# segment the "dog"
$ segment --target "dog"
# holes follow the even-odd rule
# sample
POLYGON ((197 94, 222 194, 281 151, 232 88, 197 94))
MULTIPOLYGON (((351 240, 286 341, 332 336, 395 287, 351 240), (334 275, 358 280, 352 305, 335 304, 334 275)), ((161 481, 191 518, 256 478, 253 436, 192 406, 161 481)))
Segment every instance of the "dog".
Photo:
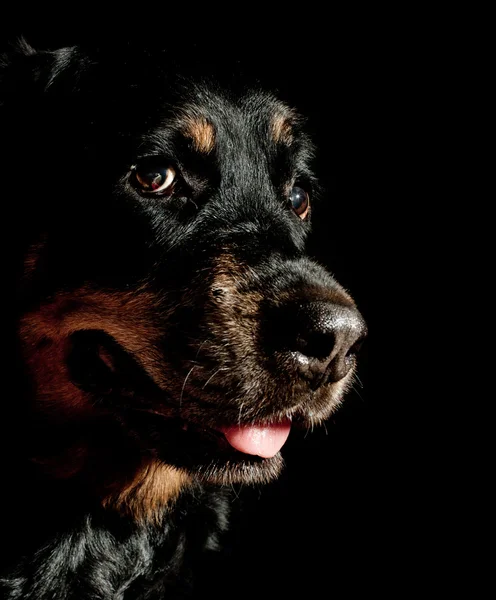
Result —
POLYGON ((159 50, 128 51, 75 47, 38 52, 23 41, 0 62, 0 81, 4 214, 10 230, 8 288, 15 290, 10 325, 14 359, 9 372, 14 391, 2 407, 2 464, 4 481, 9 482, 0 581, 1 599, 18 600, 176 598, 194 592, 194 572, 217 550, 229 525, 229 488, 236 484, 262 485, 276 479, 284 466, 281 450, 292 428, 309 428, 324 422, 338 407, 353 381, 359 349, 367 329, 351 295, 322 267, 304 253, 319 184, 312 171, 313 147, 301 116, 271 92, 243 78, 234 67, 223 77, 217 64, 187 59, 159 50))

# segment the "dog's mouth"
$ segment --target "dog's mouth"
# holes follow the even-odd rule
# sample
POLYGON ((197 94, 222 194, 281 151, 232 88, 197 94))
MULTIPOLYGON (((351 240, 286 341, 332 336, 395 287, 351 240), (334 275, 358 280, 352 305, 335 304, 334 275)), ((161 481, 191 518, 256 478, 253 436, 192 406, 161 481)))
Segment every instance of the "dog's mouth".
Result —
POLYGON ((224 426, 212 426, 200 425, 190 420, 172 418, 159 411, 150 409, 136 409, 137 411, 163 418, 171 423, 185 435, 200 437, 218 445, 220 450, 229 451, 234 450, 238 454, 269 459, 277 455, 287 440, 291 430, 292 420, 289 416, 270 423, 240 424, 224 426))
POLYGON ((140 441, 140 444, 162 461, 184 469, 198 478, 211 483, 258 483, 268 481, 278 476, 283 465, 281 450, 288 438, 293 424, 291 418, 282 418, 271 423, 235 424, 231 425, 201 424, 189 418, 175 417, 159 410, 139 408, 121 412, 119 418, 126 420, 129 428, 140 441))
MULTIPOLYGON (((151 380, 140 366, 113 340, 101 331, 80 331, 72 336, 68 365, 73 384, 91 394, 97 407, 111 411, 133 436, 142 451, 151 453, 162 461, 184 469, 205 480, 212 482, 255 482, 266 481, 278 475, 283 464, 280 451, 288 439, 293 423, 292 414, 279 412, 246 422, 238 422, 232 412, 194 398, 184 397, 179 403, 172 400, 151 380)), ((295 413, 295 423, 302 416, 295 413)))

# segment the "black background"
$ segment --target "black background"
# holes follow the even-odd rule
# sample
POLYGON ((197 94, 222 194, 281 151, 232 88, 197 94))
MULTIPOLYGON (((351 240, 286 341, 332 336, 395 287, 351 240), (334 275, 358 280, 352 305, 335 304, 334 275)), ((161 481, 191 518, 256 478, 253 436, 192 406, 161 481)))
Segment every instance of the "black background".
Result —
POLYGON ((347 15, 345 19, 321 11, 304 17, 298 12, 268 22, 261 13, 252 14, 246 10, 219 15, 226 23, 219 25, 214 15, 193 25, 189 9, 171 16, 168 10, 129 15, 137 29, 95 26, 99 19, 77 13, 59 23, 47 16, 38 15, 2 25, 2 47, 22 33, 34 47, 49 48, 127 36, 158 39, 174 31, 185 52, 194 50, 193 41, 218 44, 231 53, 238 52, 282 91, 282 96, 309 118, 308 124, 318 148, 317 171, 325 192, 325 200, 314 208, 314 232, 310 249, 352 293, 369 326, 369 339, 364 349, 358 375, 363 385, 351 392, 341 410, 324 427, 305 436, 293 433, 283 451, 287 466, 280 480, 262 489, 237 489, 233 530, 226 562, 207 587, 222 597, 270 597, 343 593, 352 598, 375 592, 401 597, 421 588, 442 563, 437 552, 442 532, 436 521, 440 508, 431 500, 431 475, 424 471, 423 418, 410 402, 415 381, 400 381, 396 369, 410 334, 407 313, 401 307, 400 279, 408 264, 408 219, 419 198, 413 165, 422 131, 424 87, 418 87, 420 66, 415 59, 422 43, 413 36, 404 44, 402 23, 397 21, 394 33, 382 21, 382 15, 347 15))

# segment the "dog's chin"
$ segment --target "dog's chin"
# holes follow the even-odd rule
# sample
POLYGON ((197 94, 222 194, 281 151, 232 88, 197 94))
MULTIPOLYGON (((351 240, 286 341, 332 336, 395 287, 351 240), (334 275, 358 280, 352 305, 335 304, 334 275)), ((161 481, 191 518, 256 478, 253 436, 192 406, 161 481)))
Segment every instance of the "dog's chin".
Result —
POLYGON ((153 448, 153 452, 159 460, 187 472, 195 478, 207 483, 226 485, 237 484, 254 484, 267 483, 279 477, 284 465, 284 461, 281 451, 292 429, 308 429, 318 425, 328 417, 340 403, 339 398, 335 398, 331 395, 324 406, 313 410, 303 402, 287 414, 276 414, 260 423, 243 425, 219 426, 203 420, 170 416, 159 409, 136 409, 130 411, 133 432, 148 449, 153 448))
MULTIPOLYGON (((129 411, 130 427, 134 437, 138 437, 141 445, 151 452, 162 462, 187 472, 196 479, 206 483, 228 485, 239 483, 250 484, 266 483, 278 477, 283 467, 284 463, 280 450, 276 447, 272 447, 270 452, 266 452, 263 445, 252 450, 269 456, 262 456, 239 450, 228 441, 229 434, 219 428, 209 427, 179 418, 171 418, 155 410, 139 410, 129 411)), ((262 428, 258 428, 259 432, 263 435, 262 428)), ((291 424, 287 423, 288 432, 291 424)))

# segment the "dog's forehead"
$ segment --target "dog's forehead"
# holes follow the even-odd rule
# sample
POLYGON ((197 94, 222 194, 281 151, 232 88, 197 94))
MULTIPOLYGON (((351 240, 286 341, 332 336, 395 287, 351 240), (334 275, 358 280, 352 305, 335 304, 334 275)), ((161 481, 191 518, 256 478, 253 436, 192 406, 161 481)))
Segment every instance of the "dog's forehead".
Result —
POLYGON ((292 132, 298 121, 295 111, 268 93, 258 92, 245 92, 244 97, 234 100, 218 93, 210 94, 198 99, 198 103, 189 101, 179 107, 175 116, 174 123, 184 134, 188 136, 200 147, 211 147, 219 136, 230 137, 238 135, 244 131, 252 137, 254 133, 268 133, 271 140, 275 143, 290 143, 292 139, 292 132))
MULTIPOLYGON (((217 145, 228 144, 235 140, 240 151, 239 142, 244 139, 253 144, 290 146, 303 128, 304 120, 295 109, 278 97, 272 88, 273 84, 240 67, 237 71, 229 64, 202 62, 192 64, 174 61, 171 56, 159 53, 116 56, 115 53, 92 54, 80 53, 76 48, 56 55, 57 60, 47 88, 53 97, 60 97, 64 103, 71 97, 75 105, 73 113, 77 112, 79 120, 91 125, 80 134, 91 135, 94 130, 117 134, 127 139, 140 139, 145 145, 153 137, 178 132, 188 139, 196 150, 207 154, 217 145)), ((65 103, 65 113, 69 112, 65 103)))
POLYGON ((239 142, 243 137, 268 143, 291 145, 296 130, 301 123, 301 119, 295 110, 280 100, 272 93, 259 89, 245 89, 242 94, 234 94, 229 90, 223 90, 213 84, 192 87, 175 96, 174 101, 163 118, 161 124, 164 128, 177 130, 191 141, 193 145, 198 151, 208 153, 220 142, 239 142))

